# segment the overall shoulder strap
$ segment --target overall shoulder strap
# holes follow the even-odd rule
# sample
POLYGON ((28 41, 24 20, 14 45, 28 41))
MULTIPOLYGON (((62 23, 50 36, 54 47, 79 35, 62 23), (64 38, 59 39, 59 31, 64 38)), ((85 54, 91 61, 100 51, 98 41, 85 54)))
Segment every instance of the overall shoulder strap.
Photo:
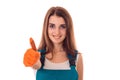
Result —
POLYGON ((77 50, 73 51, 75 52, 75 55, 73 55, 69 53, 68 52, 68 57, 70 65, 71 66, 76 66, 75 62, 76 62, 78 51, 77 50))
POLYGON ((46 51, 45 49, 41 49, 43 50, 39 50, 37 51, 41 53, 41 57, 40 60, 42 64, 43 67, 44 63, 46 51))

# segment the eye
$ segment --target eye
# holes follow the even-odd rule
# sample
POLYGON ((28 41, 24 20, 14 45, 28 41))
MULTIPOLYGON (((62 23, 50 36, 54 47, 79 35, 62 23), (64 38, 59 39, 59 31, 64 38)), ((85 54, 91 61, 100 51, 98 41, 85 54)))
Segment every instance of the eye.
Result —
POLYGON ((49 28, 55 28, 55 25, 53 24, 49 24, 49 28))
POLYGON ((61 24, 63 25, 60 25, 61 30, 62 29, 66 29, 66 25, 65 24, 61 24))

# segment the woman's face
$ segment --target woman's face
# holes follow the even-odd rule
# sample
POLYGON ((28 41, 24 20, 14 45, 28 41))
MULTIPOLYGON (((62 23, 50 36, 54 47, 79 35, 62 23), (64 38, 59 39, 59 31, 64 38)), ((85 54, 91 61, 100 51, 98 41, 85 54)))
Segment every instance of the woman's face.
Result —
POLYGON ((66 36, 66 26, 65 22, 63 18, 55 15, 54 15, 49 18, 48 31, 48 35, 50 39, 53 43, 54 44, 61 44, 65 38, 66 36))

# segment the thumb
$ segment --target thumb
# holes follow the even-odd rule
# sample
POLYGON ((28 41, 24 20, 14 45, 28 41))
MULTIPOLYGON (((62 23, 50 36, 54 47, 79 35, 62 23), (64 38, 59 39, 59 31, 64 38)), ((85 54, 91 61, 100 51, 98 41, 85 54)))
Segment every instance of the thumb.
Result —
POLYGON ((30 37, 29 41, 30 39, 30 44, 32 48, 32 49, 36 51, 37 49, 34 41, 32 37, 30 37))

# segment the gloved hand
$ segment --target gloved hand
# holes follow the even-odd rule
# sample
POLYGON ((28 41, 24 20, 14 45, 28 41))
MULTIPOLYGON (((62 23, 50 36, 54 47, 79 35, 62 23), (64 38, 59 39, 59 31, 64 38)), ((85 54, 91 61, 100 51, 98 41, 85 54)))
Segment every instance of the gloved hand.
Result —
POLYGON ((27 49, 24 55, 23 62, 23 64, 27 67, 32 67, 40 58, 40 53, 38 52, 37 51, 34 41, 31 37, 30 40, 30 44, 32 48, 27 49))

